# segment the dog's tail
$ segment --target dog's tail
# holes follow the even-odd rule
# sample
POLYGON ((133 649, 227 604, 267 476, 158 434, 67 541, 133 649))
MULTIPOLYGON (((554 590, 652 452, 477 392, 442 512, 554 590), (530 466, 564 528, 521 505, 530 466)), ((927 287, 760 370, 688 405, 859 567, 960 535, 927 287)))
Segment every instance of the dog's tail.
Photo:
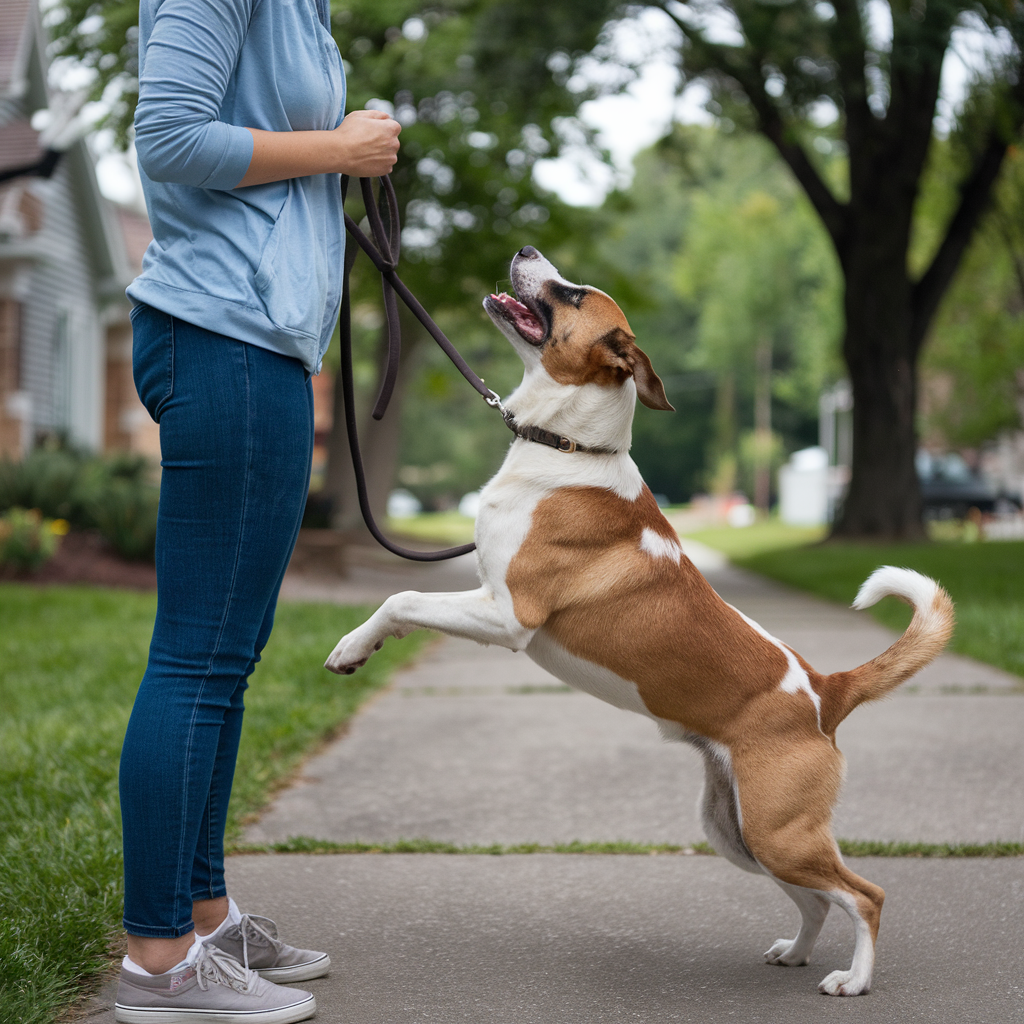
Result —
POLYGON ((882 698, 933 660, 944 648, 952 634, 955 622, 953 604, 947 592, 935 581, 909 569, 884 566, 874 571, 860 588, 852 607, 859 610, 867 609, 889 594, 895 596, 914 607, 914 615, 906 631, 885 651, 870 661, 850 671, 834 673, 822 680, 822 729, 830 734, 848 714, 861 703, 882 698))

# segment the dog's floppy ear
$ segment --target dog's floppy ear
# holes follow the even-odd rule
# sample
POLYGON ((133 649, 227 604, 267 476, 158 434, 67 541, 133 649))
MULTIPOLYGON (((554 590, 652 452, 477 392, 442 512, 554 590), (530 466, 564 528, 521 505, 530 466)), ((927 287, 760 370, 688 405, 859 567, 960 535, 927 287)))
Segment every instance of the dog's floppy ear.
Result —
POLYGON ((646 406, 655 410, 674 411, 674 407, 668 402, 662 381, 654 370, 648 357, 635 343, 635 337, 620 327, 616 327, 601 338, 595 347, 600 354, 600 361, 618 372, 622 377, 633 376, 640 401, 646 406))
POLYGON ((674 411, 674 407, 668 402, 663 383, 653 368, 649 358, 635 343, 632 348, 633 375, 640 401, 650 409, 665 411, 674 411))

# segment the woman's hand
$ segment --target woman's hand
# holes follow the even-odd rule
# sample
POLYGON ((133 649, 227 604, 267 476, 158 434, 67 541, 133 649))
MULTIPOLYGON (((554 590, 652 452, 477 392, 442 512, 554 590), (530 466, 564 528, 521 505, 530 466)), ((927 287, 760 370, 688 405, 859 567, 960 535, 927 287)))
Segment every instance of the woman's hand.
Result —
POLYGON ((338 162, 336 170, 354 177, 374 177, 389 174, 396 162, 400 143, 398 137, 402 126, 384 112, 376 110, 357 110, 350 112, 332 133, 338 147, 338 162))
POLYGON ((248 128, 253 137, 253 153, 248 169, 236 188, 322 173, 342 173, 360 177, 378 176, 389 173, 397 160, 401 125, 382 111, 358 110, 348 114, 337 129, 329 131, 274 132, 248 128))

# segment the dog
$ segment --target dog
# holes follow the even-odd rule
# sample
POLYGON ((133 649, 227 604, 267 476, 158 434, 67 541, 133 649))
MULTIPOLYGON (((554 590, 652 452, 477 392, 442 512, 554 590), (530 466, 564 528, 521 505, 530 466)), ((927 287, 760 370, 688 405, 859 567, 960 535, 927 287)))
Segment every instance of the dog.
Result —
POLYGON ((888 650, 856 669, 822 676, 799 655, 719 597, 686 556, 629 454, 635 399, 655 410, 672 410, 661 381, 614 300, 596 288, 569 283, 534 247, 526 246, 512 259, 511 280, 517 298, 494 293, 483 301, 486 311, 526 364, 523 381, 506 402, 505 418, 517 435, 501 468, 482 491, 476 533, 480 589, 462 593, 399 593, 339 642, 325 664, 334 673, 351 673, 389 638, 423 628, 523 652, 562 681, 617 706, 653 718, 667 738, 689 742, 702 753, 706 776, 700 807, 708 840, 719 854, 746 871, 768 875, 795 901, 802 919, 796 939, 778 939, 763 956, 769 964, 805 965, 832 903, 852 918, 856 936, 851 968, 830 973, 818 986, 823 994, 852 996, 869 992, 884 891, 845 866, 831 832, 831 816, 844 777, 844 760, 835 743, 835 729, 858 704, 885 696, 939 654, 953 632, 953 604, 938 583, 909 570, 883 566, 868 577, 853 605, 861 610, 892 594, 914 606, 913 622, 888 650))

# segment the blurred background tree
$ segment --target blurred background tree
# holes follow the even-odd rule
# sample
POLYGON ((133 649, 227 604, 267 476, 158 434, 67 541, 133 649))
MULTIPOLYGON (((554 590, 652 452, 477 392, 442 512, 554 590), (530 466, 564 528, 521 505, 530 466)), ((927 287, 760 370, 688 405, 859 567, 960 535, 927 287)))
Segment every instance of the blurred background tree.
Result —
POLYGON ((1015 2, 940 0, 869 4, 851 0, 766 3, 759 0, 657 0, 681 33, 680 64, 684 81, 705 80, 712 92, 712 108, 733 123, 755 129, 771 141, 805 191, 830 237, 843 274, 845 326, 842 347, 854 395, 852 479, 832 536, 908 539, 923 537, 921 489, 915 470, 918 361, 931 324, 982 215, 1006 154, 1024 122, 1024 82, 1021 71, 1024 8, 1015 2), (955 125, 966 157, 955 185, 956 201, 922 268, 914 274, 908 266, 921 183, 932 148, 943 64, 955 27, 969 25, 989 43, 985 65, 977 69, 974 96, 955 125), (846 158, 845 182, 831 183, 823 170, 821 153, 809 144, 821 123, 833 120, 846 158))
MULTIPOLYGON (((334 31, 349 73, 349 110, 368 104, 392 111, 404 126, 395 182, 403 207, 403 276, 489 384, 506 394, 517 382, 522 367, 479 310, 484 294, 507 287, 507 261, 522 244, 536 244, 570 277, 600 286, 616 297, 665 381, 677 415, 636 414, 633 454, 653 489, 678 502, 700 489, 743 488, 767 505, 772 468, 782 453, 815 442, 819 390, 848 372, 855 396, 853 482, 835 532, 849 537, 920 537, 922 501, 912 461, 918 442, 918 369, 930 380, 925 428, 938 443, 977 444, 1020 422, 1024 259, 1022 164, 1012 149, 1024 118, 1019 2, 943 0, 882 3, 734 0, 661 1, 627 6, 608 0, 531 4, 521 0, 393 0, 385 4, 355 0, 334 5, 334 31), (571 207, 537 185, 536 163, 575 145, 603 158, 579 112, 585 99, 624 87, 638 71, 611 44, 614 21, 652 7, 663 13, 666 41, 676 40, 681 88, 704 82, 711 125, 678 127, 636 159, 634 181, 595 209, 571 207), (939 104, 943 60, 970 33, 974 78, 957 110, 939 104)), ((405 317, 406 356, 393 408, 382 425, 366 422, 381 370, 379 288, 363 259, 354 274, 357 395, 375 508, 379 511, 396 478, 431 507, 446 507, 493 472, 509 441, 503 426, 405 317)), ((108 125, 127 143, 134 100, 136 0, 61 0, 47 14, 57 51, 94 69, 93 98, 105 98, 108 125)), ((338 526, 355 520, 345 442, 335 430, 326 481, 338 526)))

